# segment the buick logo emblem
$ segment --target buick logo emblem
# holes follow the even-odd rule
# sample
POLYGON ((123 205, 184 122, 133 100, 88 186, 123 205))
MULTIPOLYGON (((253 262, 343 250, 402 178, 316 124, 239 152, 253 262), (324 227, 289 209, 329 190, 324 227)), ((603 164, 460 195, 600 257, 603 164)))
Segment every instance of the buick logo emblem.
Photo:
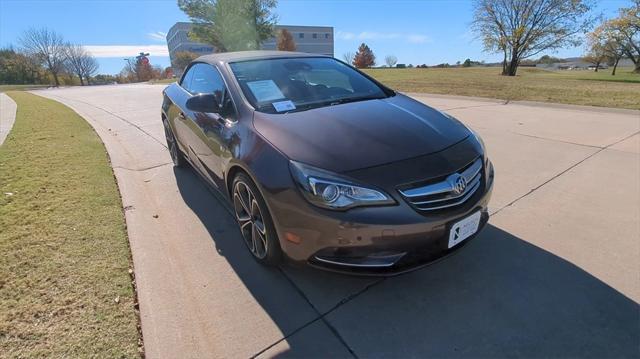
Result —
POLYGON ((467 185, 467 181, 466 180, 462 175, 458 174, 453 174, 449 179, 449 183, 451 184, 452 188, 452 192, 457 195, 459 195, 463 193, 466 189, 467 185))

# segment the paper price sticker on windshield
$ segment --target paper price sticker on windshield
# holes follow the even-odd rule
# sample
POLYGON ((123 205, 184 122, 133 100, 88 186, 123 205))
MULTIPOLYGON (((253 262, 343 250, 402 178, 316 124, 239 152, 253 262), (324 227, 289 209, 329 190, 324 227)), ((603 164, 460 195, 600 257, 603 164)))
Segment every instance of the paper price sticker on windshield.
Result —
POLYGON ((285 101, 281 101, 272 103, 276 111, 281 112, 288 111, 296 109, 296 108, 293 102, 289 100, 285 101))
POLYGON ((285 98, 283 94, 273 80, 261 80, 259 81, 252 81, 246 83, 249 88, 258 102, 266 102, 285 98))

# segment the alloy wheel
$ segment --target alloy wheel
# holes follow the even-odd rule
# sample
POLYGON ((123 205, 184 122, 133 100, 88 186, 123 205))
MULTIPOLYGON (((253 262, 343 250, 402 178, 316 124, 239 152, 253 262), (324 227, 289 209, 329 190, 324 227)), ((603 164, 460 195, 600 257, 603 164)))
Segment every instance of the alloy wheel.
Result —
POLYGON ((178 150, 175 138, 172 131, 167 122, 168 121, 163 121, 164 126, 164 130, 168 148, 171 157, 174 164, 178 164, 178 150))
POLYGON ((259 207, 258 203, 254 194, 246 183, 242 181, 237 181, 234 187, 233 195, 234 211, 244 240, 247 246, 253 255, 259 259, 264 259, 267 255, 267 233, 263 215, 259 207))

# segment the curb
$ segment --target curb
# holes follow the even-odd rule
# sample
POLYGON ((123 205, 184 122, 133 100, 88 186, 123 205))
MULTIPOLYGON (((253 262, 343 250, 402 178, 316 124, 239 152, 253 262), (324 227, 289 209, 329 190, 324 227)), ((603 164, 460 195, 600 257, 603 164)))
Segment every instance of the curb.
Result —
POLYGON ((640 110, 592 106, 567 104, 548 102, 521 100, 506 100, 468 96, 438 94, 424 93, 408 92, 403 94, 413 97, 416 96, 425 96, 435 98, 458 100, 468 100, 507 105, 518 105, 536 107, 543 107, 583 111, 605 113, 623 114, 640 116, 640 110))
POLYGON ((5 93, 0 93, 0 145, 2 145, 7 137, 13 126, 14 125, 17 111, 17 105, 15 101, 5 93))

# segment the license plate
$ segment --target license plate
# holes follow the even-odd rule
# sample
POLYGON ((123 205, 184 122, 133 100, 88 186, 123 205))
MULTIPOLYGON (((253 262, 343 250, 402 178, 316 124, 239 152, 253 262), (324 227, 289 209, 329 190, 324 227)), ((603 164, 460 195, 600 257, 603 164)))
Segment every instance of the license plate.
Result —
POLYGON ((451 248, 456 245, 463 241, 475 233, 478 229, 481 217, 481 212, 479 211, 457 222, 452 226, 450 231, 448 244, 448 248, 451 248))

